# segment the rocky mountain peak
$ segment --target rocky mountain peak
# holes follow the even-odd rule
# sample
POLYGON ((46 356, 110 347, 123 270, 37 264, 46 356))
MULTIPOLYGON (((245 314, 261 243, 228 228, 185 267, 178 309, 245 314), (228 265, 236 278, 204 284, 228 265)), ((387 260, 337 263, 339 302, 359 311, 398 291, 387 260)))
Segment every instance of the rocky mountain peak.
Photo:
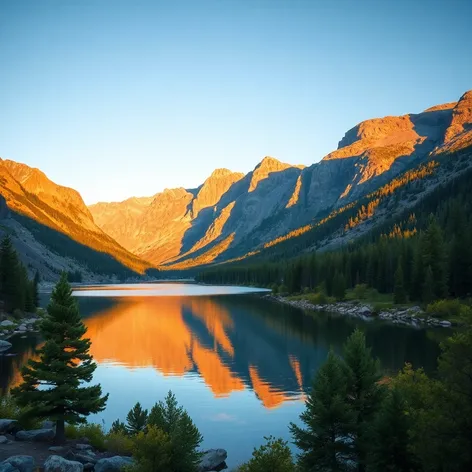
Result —
POLYGON ((460 134, 472 130, 472 90, 471 90, 464 93, 452 111, 452 119, 450 125, 446 131, 444 139, 444 144, 449 142, 460 134))
POLYGON ((295 167, 298 168, 303 168, 303 166, 293 166, 289 164, 280 161, 270 156, 265 156, 262 160, 255 168, 253 172, 249 188, 249 192, 255 190, 259 182, 267 178, 271 173, 276 172, 280 172, 289 168, 295 167))

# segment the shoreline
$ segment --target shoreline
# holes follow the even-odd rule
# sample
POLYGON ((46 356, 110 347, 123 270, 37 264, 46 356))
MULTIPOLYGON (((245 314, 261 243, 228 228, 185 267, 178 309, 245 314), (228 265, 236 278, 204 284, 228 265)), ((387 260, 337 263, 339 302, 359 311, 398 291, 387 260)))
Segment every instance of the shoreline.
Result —
POLYGON ((300 309, 320 312, 321 311, 357 318, 366 321, 376 319, 417 328, 433 327, 450 328, 454 325, 448 320, 442 320, 430 316, 418 306, 406 308, 395 308, 385 309, 376 314, 372 306, 368 303, 356 302, 337 302, 333 304, 313 304, 306 300, 290 300, 286 297, 269 294, 264 296, 266 299, 292 306, 300 309))

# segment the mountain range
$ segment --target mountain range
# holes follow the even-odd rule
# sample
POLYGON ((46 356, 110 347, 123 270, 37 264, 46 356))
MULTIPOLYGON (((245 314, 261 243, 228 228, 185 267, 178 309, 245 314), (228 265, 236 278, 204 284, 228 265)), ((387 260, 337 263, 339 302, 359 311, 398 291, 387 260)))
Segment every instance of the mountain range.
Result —
MULTIPOLYGON (((21 243, 37 256, 31 254, 29 263, 41 257, 57 271, 51 259, 64 258, 62 265, 78 267, 90 273, 118 273, 112 262, 141 274, 153 267, 164 269, 184 269, 233 260, 259 253, 289 238, 295 238, 365 200, 386 186, 396 185, 408 173, 426 166, 431 170, 452 155, 470 151, 472 147, 472 90, 462 95, 458 101, 435 106, 419 113, 366 120, 347 131, 335 150, 316 163, 308 167, 283 163, 272 157, 265 157, 248 175, 218 168, 196 189, 173 188, 142 199, 134 197, 121 202, 102 202, 86 207, 77 191, 54 184, 39 170, 7 160, 0 160, 0 208, 0 231, 8 229, 24 236, 16 237, 17 246, 21 243), (97 258, 106 257, 107 271, 103 270, 97 258), (91 265, 86 250, 92 251, 94 261, 91 265), (52 244, 58 238, 66 244, 52 244), (33 250, 36 243, 42 246, 33 250)), ((341 216, 336 230, 323 235, 327 247, 343 238, 356 237, 359 233, 338 230, 353 226, 347 217, 341 216)), ((437 174, 437 182, 446 180, 454 174, 443 170, 437 174)), ((389 206, 389 212, 400 210, 405 201, 399 200, 389 206)), ((375 217, 366 227, 373 227, 375 217)))

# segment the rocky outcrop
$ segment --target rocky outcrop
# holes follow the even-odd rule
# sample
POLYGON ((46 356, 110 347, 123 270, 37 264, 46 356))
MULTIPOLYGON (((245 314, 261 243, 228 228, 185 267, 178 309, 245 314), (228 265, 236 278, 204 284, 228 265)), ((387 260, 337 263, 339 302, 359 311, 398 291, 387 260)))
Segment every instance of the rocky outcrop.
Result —
POLYGON ((463 94, 459 101, 453 109, 452 112, 452 116, 450 125, 446 131, 444 138, 444 143, 447 143, 454 139, 459 135, 465 132, 472 130, 472 90, 463 94))
POLYGON ((212 449, 204 452, 202 457, 198 468, 199 472, 208 472, 218 470, 222 470, 225 466, 225 462, 227 458, 227 454, 226 450, 222 449, 212 449))
MULTIPOLYGON (((9 471, 11 472, 15 470, 19 472, 33 472, 35 468, 35 461, 32 456, 24 455, 15 455, 17 456, 12 456, 3 461, 2 465, 8 464, 14 468, 9 471)), ((8 468, 4 470, 10 470, 8 468)))
POLYGON ((133 459, 129 457, 121 456, 116 456, 108 458, 100 459, 95 465, 94 472, 117 472, 121 471, 125 468, 133 464, 133 459))
POLYGON ((0 220, 2 220, 7 218, 10 216, 10 212, 7 204, 5 200, 1 194, 0 197, 0 220))
POLYGON ((44 464, 44 472, 81 472, 85 469, 82 463, 75 461, 68 460, 58 455, 53 455, 48 458, 44 464))
POLYGON ((24 430, 20 431, 16 434, 15 439, 19 441, 49 441, 53 439, 55 435, 55 431, 52 429, 37 429, 35 430, 24 430))
POLYGON ((17 426, 17 420, 13 419, 0 419, 0 433, 10 433, 16 430, 17 426))

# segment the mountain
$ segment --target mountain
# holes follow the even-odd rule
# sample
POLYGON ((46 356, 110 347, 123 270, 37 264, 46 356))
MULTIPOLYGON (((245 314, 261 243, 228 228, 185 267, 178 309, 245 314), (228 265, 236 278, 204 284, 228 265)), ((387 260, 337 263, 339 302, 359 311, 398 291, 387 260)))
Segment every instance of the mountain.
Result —
POLYGON ((458 101, 431 107, 420 113, 369 119, 347 131, 336 149, 319 162, 307 167, 285 164, 271 157, 264 158, 252 171, 245 175, 222 169, 216 171, 196 190, 169 189, 146 199, 132 199, 118 203, 100 203, 89 207, 96 224, 128 250, 151 263, 174 269, 182 269, 241 257, 308 231, 325 218, 355 204, 409 171, 444 155, 465 149, 472 145, 472 91, 468 91, 458 101))
POLYGON ((52 181, 40 170, 9 160, 0 160, 0 228, 2 233, 7 232, 13 235, 15 244, 29 267, 39 269, 46 278, 54 278, 54 274, 61 270, 79 270, 92 273, 105 273, 109 275, 121 273, 142 273, 152 266, 122 247, 94 223, 92 215, 78 192, 70 188, 61 186, 52 181))

